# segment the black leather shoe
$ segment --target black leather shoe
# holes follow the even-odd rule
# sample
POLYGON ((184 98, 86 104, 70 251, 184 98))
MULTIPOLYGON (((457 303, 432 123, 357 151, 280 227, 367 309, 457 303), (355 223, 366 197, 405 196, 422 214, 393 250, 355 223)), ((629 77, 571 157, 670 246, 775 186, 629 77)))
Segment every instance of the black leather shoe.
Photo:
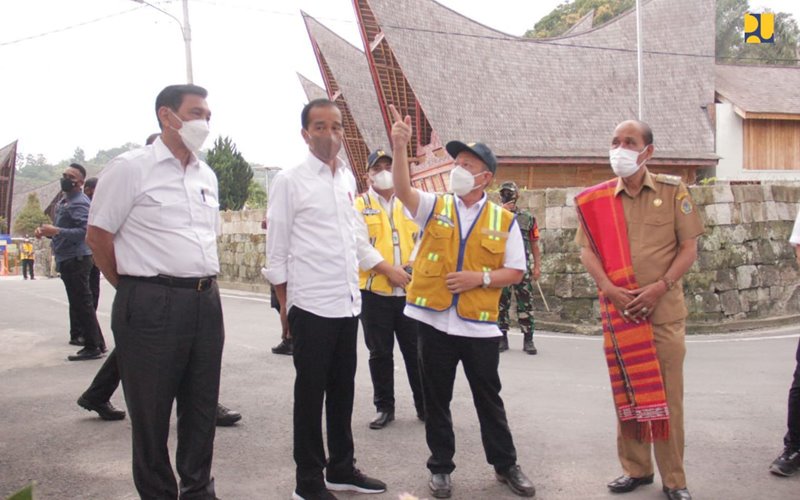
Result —
POLYGON ((532 483, 522 471, 519 465, 515 465, 504 472, 496 472, 496 479, 502 483, 507 484, 514 493, 520 496, 527 497, 531 497, 535 496, 535 488, 532 483))
POLYGON ((71 338, 69 342, 70 345, 79 346, 83 346, 85 345, 85 341, 84 337, 80 336, 79 337, 71 338))
POLYGON ((98 404, 92 402, 83 396, 82 396, 77 399, 77 404, 81 407, 89 411, 93 411, 97 412, 101 419, 111 421, 124 419, 126 415, 125 411, 115 407, 108 401, 98 404))
POLYGON ((607 484, 607 486, 612 493, 625 493, 630 492, 643 485, 653 484, 654 475, 653 474, 640 478, 635 478, 625 475, 619 477, 607 484))
POLYGON ((395 418, 394 409, 389 411, 382 411, 378 412, 377 416, 374 420, 370 422, 369 427, 371 429, 381 429, 387 426, 395 418))
POLYGON ((662 488, 668 499, 673 500, 692 500, 691 494, 689 492, 687 488, 674 489, 670 489, 665 486, 662 488))
POLYGON ((216 414, 216 426, 222 426, 224 427, 233 425, 240 420, 241 420, 242 416, 240 413, 229 409, 221 404, 218 404, 216 414))
POLYGON ((432 474, 429 483, 429 488, 434 498, 450 498, 452 494, 452 487, 450 474, 443 473, 439 474, 432 474))
POLYGON ((283 339, 281 342, 271 349, 273 354, 288 355, 293 355, 293 345, 291 340, 283 339))
POLYGON ((73 355, 69 355, 67 359, 70 361, 75 361, 100 359, 103 355, 99 348, 91 348, 85 347, 73 355))

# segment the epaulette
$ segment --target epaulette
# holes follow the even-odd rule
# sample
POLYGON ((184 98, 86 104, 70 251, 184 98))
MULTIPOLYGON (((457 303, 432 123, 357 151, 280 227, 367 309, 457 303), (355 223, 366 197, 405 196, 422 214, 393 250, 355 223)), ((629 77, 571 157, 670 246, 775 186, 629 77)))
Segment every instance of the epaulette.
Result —
POLYGON ((680 176, 664 174, 657 174, 655 177, 656 182, 672 185, 680 185, 681 181, 682 180, 680 176))

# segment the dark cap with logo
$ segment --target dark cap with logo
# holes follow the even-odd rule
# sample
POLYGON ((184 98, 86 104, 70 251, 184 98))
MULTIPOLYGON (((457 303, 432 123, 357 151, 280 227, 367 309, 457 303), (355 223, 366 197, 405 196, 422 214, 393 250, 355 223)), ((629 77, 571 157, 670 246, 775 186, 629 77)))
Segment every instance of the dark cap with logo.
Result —
POLYGON ((497 168, 497 161, 495 156, 489 147, 482 143, 476 142, 465 143, 458 141, 451 141, 446 144, 446 149, 449 155, 454 158, 460 153, 464 151, 467 151, 477 156, 486 164, 488 169, 494 174, 497 168))
POLYGON ((379 149, 372 152, 368 157, 368 162, 367 167, 368 169, 374 166, 376 162, 382 158, 388 158, 390 162, 394 159, 382 149, 379 149))

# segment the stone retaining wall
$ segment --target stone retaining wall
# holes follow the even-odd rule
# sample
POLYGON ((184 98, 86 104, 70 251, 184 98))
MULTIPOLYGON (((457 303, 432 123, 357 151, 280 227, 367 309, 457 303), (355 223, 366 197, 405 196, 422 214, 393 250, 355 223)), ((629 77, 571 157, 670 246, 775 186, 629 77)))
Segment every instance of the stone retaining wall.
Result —
POLYGON ((264 217, 265 210, 246 210, 235 212, 229 211, 221 212, 222 224, 222 233, 218 240, 218 247, 220 263, 220 280, 224 286, 240 289, 256 291, 267 291, 268 287, 260 272, 266 261, 265 249, 266 233, 261 227, 261 223, 264 217))
MULTIPOLYGON (((692 330, 698 331, 760 325, 774 320, 787 322, 800 319, 800 274, 788 239, 800 204, 800 184, 739 185, 718 184, 711 186, 693 186, 690 190, 706 226, 706 234, 699 239, 699 259, 683 279, 692 330)), ((580 263, 578 247, 573 243, 578 221, 573 201, 580 188, 527 191, 521 193, 519 204, 532 210, 539 222, 543 260, 541 284, 551 310, 548 314, 540 297, 535 297, 536 320, 541 327, 590 332, 598 330, 599 307, 595 285, 580 263)), ((260 226, 264 211, 223 212, 223 233, 220 239, 221 280, 241 288, 264 290, 265 286, 259 271, 264 264, 265 233, 260 226)))

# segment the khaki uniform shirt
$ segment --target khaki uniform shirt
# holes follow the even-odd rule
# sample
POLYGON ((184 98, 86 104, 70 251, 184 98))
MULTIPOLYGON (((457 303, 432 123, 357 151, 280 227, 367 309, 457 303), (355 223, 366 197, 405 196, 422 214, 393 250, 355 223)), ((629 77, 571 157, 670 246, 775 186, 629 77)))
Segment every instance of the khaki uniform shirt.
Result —
MULTIPOLYGON (((646 170, 642 189, 635 197, 630 194, 620 177, 614 195, 621 196, 625 216, 633 268, 637 283, 641 287, 654 283, 664 276, 677 254, 681 242, 703 235, 704 228, 687 188, 678 177, 660 174, 655 176, 646 170)), ((678 280, 672 290, 667 291, 656 304, 651 317, 653 324, 665 324, 685 318, 688 314, 683 295, 682 281, 678 280)), ((575 242, 582 247, 590 247, 582 227, 578 227, 575 242)))

